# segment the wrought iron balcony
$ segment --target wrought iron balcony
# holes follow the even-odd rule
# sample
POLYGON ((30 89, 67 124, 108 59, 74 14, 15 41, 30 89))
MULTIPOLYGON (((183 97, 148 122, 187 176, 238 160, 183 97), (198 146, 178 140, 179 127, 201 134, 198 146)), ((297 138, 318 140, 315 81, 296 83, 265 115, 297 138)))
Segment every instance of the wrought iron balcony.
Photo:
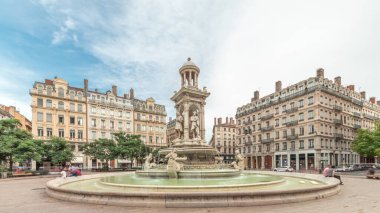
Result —
POLYGON ((361 114, 357 112, 353 112, 353 116, 356 117, 360 118, 361 116, 361 114))
POLYGON ((335 139, 340 140, 338 139, 343 139, 343 134, 339 133, 334 133, 334 135, 335 139))
POLYGON ((341 111, 344 109, 342 107, 338 105, 334 105, 333 108, 333 109, 337 111, 341 111))
POLYGON ((334 124, 338 125, 342 125, 342 123, 343 123, 341 119, 334 119, 333 123, 334 121, 334 124))
POLYGON ((262 120, 267 120, 273 118, 273 114, 267 114, 269 115, 262 116, 261 119, 262 120))
POLYGON ((293 113, 297 111, 298 111, 298 107, 295 107, 291 108, 284 111, 289 114, 289 113, 293 113))
POLYGON ((269 143, 274 141, 274 138, 264 138, 266 139, 262 139, 262 143, 269 143))
POLYGON ((290 122, 286 122, 285 124, 288 128, 288 126, 293 126, 298 124, 298 121, 288 121, 290 122))
POLYGON ((371 120, 378 120, 380 119, 376 117, 368 114, 366 114, 364 112, 363 117, 371 120))
POLYGON ((273 130, 275 128, 272 126, 268 126, 266 127, 262 127, 261 130, 262 132, 269 131, 273 130))
POLYGON ((286 139, 289 140, 293 140, 298 139, 298 134, 293 134, 295 135, 287 135, 286 139))
POLYGON ((355 124, 353 126, 354 129, 360 129, 361 127, 361 125, 355 124))
POLYGON ((252 145, 252 141, 246 141, 245 144, 247 146, 252 145))

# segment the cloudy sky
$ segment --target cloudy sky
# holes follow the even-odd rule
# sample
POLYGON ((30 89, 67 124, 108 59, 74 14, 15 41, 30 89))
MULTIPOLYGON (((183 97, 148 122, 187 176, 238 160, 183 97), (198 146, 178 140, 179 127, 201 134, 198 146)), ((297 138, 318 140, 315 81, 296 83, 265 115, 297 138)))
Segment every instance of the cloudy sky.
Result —
POLYGON ((127 92, 130 88, 134 88, 136 96, 142 99, 153 96, 158 103, 166 105, 168 116, 174 116, 174 107, 170 99, 174 90, 178 90, 180 85, 179 67, 190 57, 201 68, 200 85, 207 87, 211 94, 207 101, 206 111, 207 135, 209 140, 214 117, 234 116, 237 107, 249 102, 254 90, 259 90, 262 96, 274 92, 274 82, 281 79, 284 87, 315 75, 315 70, 320 67, 325 68, 325 76, 331 79, 339 75, 344 85, 355 84, 357 90, 367 91, 367 96, 374 96, 380 99, 380 93, 377 86, 380 76, 380 1, 373 0, 361 1, 301 1, 290 0, 235 1, 210 0, 160 1, 156 0, 120 1, 60 1, 56 0, 24 1, 3 0, 0 9, 0 104, 15 105, 19 110, 30 118, 31 114, 29 90, 34 82, 57 76, 67 79, 71 85, 81 87, 85 78, 89 79, 90 88, 105 91, 111 88, 112 84, 118 84, 119 93, 127 92))

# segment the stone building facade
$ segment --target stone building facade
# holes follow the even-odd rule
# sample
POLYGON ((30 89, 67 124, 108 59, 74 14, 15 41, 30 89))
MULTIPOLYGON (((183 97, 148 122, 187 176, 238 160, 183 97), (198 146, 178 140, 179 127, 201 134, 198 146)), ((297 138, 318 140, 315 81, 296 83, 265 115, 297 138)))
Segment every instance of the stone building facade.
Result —
POLYGON ((12 106, 8 106, 2 105, 0 103, 0 108, 1 110, 6 112, 10 115, 8 115, 9 118, 13 118, 17 119, 20 123, 20 128, 27 131, 31 133, 32 131, 32 124, 30 120, 28 119, 17 110, 16 111, 16 107, 12 106))
POLYGON ((249 103, 238 108, 236 113, 237 125, 237 140, 241 150, 245 157, 246 169, 272 169, 279 166, 290 166, 298 170, 316 170, 329 164, 338 165, 346 165, 360 162, 360 156, 350 148, 357 128, 373 128, 375 121, 380 118, 380 108, 373 98, 369 102, 365 97, 365 92, 356 92, 353 84, 346 87, 341 84, 341 77, 337 77, 332 81, 324 77, 324 69, 317 69, 317 75, 283 89, 281 81, 275 83, 275 93, 259 98, 259 91, 255 91, 254 96, 249 103))
POLYGON ((135 99, 132 91, 132 101, 134 113, 133 119, 134 125, 134 133, 140 135, 143 142, 148 146, 154 148, 160 148, 167 147, 166 130, 166 113, 165 106, 163 105, 156 104, 154 99, 150 97, 144 101, 136 98, 135 99))
POLYGON ((179 137, 178 136, 178 135, 175 129, 176 121, 176 119, 172 119, 170 116, 169 121, 168 123, 167 121, 167 126, 166 133, 167 143, 168 145, 173 144, 174 140, 179 137))
MULTIPOLYGON (((118 96, 116 84, 112 86, 112 91, 109 90, 103 93, 96 89, 93 91, 88 90, 88 81, 85 79, 85 90, 87 93, 87 104, 88 136, 88 141, 91 142, 100 138, 106 138, 111 139, 114 132, 123 131, 130 134, 134 134, 133 127, 133 106, 129 94, 123 94, 123 96, 118 96)), ((126 167, 131 162, 128 160, 113 160, 109 162, 111 168, 118 167, 126 167)), ((94 159, 88 159, 88 168, 101 168, 103 163, 98 160, 94 159)))
POLYGON ((32 106, 32 133, 35 139, 47 140, 54 136, 63 138, 71 143, 75 157, 75 160, 71 163, 76 163, 83 166, 85 162, 84 157, 81 151, 84 143, 87 142, 87 116, 86 97, 84 89, 70 86, 68 82, 63 79, 57 77, 52 80, 46 79, 45 82, 35 82, 30 92, 32 99, 31 108, 32 106))
POLYGON ((218 150, 218 151, 223 158, 225 163, 230 163, 234 161, 235 151, 237 147, 236 140, 236 124, 234 119, 226 117, 226 119, 224 123, 222 122, 222 118, 214 118, 214 125, 212 131, 212 137, 210 141, 210 145, 218 150))

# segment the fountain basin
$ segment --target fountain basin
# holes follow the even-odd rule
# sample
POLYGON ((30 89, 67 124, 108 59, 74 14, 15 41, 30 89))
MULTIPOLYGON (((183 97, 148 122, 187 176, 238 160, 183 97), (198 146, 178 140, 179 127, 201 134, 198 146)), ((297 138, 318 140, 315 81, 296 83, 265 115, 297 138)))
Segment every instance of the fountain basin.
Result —
MULTIPOLYGON (((194 170, 187 170, 179 171, 178 173, 178 177, 181 178, 211 178, 228 177, 232 177, 240 175, 241 172, 239 170, 231 169, 212 170, 208 169, 202 170, 198 170, 192 169, 194 170)), ((149 169, 151 170, 136 171, 136 175, 143 177, 158 178, 168 178, 168 173, 166 170, 158 169, 149 169)))
POLYGON ((213 207, 265 205, 298 202, 309 200, 313 200, 331 196, 339 192, 340 189, 338 180, 333 178, 326 178, 320 175, 292 173, 257 172, 253 173, 249 172, 243 172, 242 177, 226 178, 219 178, 214 180, 200 179, 190 179, 181 184, 182 179, 170 179, 163 181, 159 178, 146 178, 146 182, 142 177, 130 176, 136 178, 136 182, 130 179, 123 179, 134 173, 105 174, 101 174, 78 177, 64 179, 58 178, 47 183, 47 190, 48 195, 58 199, 69 201, 111 205, 143 207, 213 207), (255 176, 261 176, 274 177, 274 179, 255 182, 250 182, 249 178, 253 178, 255 176))

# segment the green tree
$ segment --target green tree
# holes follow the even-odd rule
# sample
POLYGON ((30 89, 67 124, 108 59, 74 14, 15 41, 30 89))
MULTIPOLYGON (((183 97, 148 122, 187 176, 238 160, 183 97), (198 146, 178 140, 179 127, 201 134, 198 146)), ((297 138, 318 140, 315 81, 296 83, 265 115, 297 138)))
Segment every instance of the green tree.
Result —
POLYGON ((136 135, 128 134, 124 132, 116 132, 118 133, 113 133, 113 135, 117 143, 118 157, 122 159, 129 159, 131 160, 136 159, 138 163, 142 161, 143 159, 150 151, 149 147, 148 147, 142 142, 140 138, 141 137, 140 135, 136 135))
POLYGON ((20 122, 16 119, 4 119, 0 121, 0 160, 4 162, 9 162, 9 169, 11 172, 13 163, 16 160, 20 160, 24 161, 26 158, 39 160, 40 158, 37 152, 36 154, 31 154, 31 151, 36 151, 36 149, 32 142, 32 135, 28 132, 19 128, 20 122), (28 154, 22 152, 26 151, 24 150, 28 150, 28 154))
POLYGON ((44 142, 40 141, 42 149, 43 149, 44 156, 44 160, 49 161, 56 165, 60 165, 64 166, 66 162, 69 162, 75 159, 75 157, 71 149, 69 142, 61 138, 55 137, 54 137, 49 141, 44 142))
POLYGON ((106 162, 106 167, 108 170, 108 162, 117 158, 118 156, 118 152, 116 144, 112 139, 101 138, 99 139, 98 139, 93 142, 85 144, 83 148, 83 153, 87 155, 92 157, 94 159, 98 159, 106 162))
POLYGON ((355 138, 352 145, 353 150, 360 154, 361 155, 369 157, 380 156, 380 122, 377 122, 374 130, 372 131, 371 131, 367 129, 359 129, 355 138))

